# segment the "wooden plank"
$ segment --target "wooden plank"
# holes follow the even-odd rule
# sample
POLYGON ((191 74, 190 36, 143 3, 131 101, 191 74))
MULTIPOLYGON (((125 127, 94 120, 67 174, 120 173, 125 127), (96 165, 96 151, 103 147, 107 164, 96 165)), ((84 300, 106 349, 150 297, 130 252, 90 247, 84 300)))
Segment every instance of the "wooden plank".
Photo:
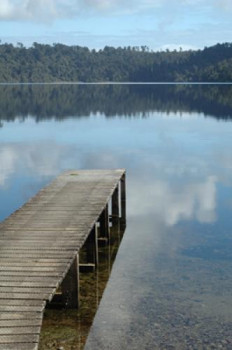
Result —
POLYGON ((2 241, 11 240, 24 240, 24 239, 28 241, 38 241, 45 240, 48 242, 52 242, 57 239, 59 239, 59 241, 76 240, 82 239, 83 235, 88 233, 88 231, 83 232, 74 234, 72 234, 67 233, 62 234, 62 239, 58 237, 54 234, 47 234, 45 235, 41 234, 38 236, 36 232, 33 234, 30 233, 30 235, 23 233, 25 234, 11 234, 7 235, 7 233, 4 233, 4 236, 0 236, 0 240, 2 241))
POLYGON ((33 249, 27 250, 23 249, 17 250, 3 250, 2 252, 0 247, 0 258, 4 258, 13 257, 17 258, 21 257, 28 258, 41 258, 50 259, 61 258, 70 259, 70 257, 74 256, 77 251, 75 249, 73 253, 69 251, 60 251, 60 252, 43 249, 42 251, 33 249))
POLYGON ((0 230, 0 234, 3 235, 22 235, 24 234, 29 236, 34 235, 39 235, 37 236, 45 235, 43 236, 54 235, 60 235, 62 236, 66 234, 80 234, 83 232, 88 231, 88 226, 81 225, 79 226, 78 224, 78 228, 74 230, 70 231, 72 230, 67 231, 66 228, 61 230, 53 228, 47 229, 49 230, 43 229, 44 230, 36 229, 30 230, 30 228, 29 227, 25 227, 20 229, 12 229, 8 227, 2 228, 0 230))
POLYGON ((9 344, 0 344, 0 350, 21 350, 19 349, 26 350, 37 350, 38 348, 38 343, 17 343, 11 344, 7 343, 9 344))
POLYGON ((1 294, 1 293, 5 293, 24 294, 38 294, 38 293, 42 295, 44 294, 48 295, 53 293, 54 292, 54 288, 44 287, 26 287, 20 286, 14 287, 4 286, 0 286, 0 296, 1 294))
POLYGON ((46 303, 44 300, 20 300, 4 299, 0 299, 0 303, 1 307, 10 306, 26 306, 35 308, 36 311, 38 312, 38 311, 42 312, 44 310, 46 303))
POLYGON ((5 335, 18 335, 35 334, 39 334, 40 332, 40 326, 29 326, 25 327, 22 321, 22 325, 24 326, 18 327, 11 326, 6 328, 6 327, 0 328, 0 336, 5 335))
MULTIPOLYGON (((0 313, 7 313, 5 312, 14 313, 19 313, 38 312, 42 312, 43 308, 44 307, 35 306, 31 306, 25 305, 27 301, 31 301, 30 300, 25 294, 24 297, 21 299, 25 301, 24 305, 4 305, 4 298, 2 298, 0 307, 0 313)), ((11 295, 12 299, 14 298, 11 295)), ((39 300, 42 300, 40 299, 36 298, 39 300)), ((6 297, 5 300, 7 297, 6 295, 6 297)), ((1 299, 1 295, 0 297, 1 299)), ((40 297, 41 299, 41 296, 40 297)))
MULTIPOLYGON (((38 343, 39 341, 39 334, 27 334, 17 335, 19 334, 14 335, 10 334, 11 335, 0 335, 0 344, 4 344, 13 343, 18 344, 23 343, 38 343)), ((24 349, 24 345, 22 344, 21 344, 19 349, 24 349)))
POLYGON ((22 254, 26 253, 41 254, 50 256, 50 253, 52 257, 52 255, 70 257, 70 254, 72 254, 72 252, 70 252, 70 250, 75 252, 79 249, 76 247, 71 248, 73 249, 66 248, 62 249, 58 248, 39 247, 38 249, 35 247, 25 247, 27 248, 22 247, 18 247, 18 249, 16 245, 15 246, 7 247, 8 246, 2 247, 0 247, 0 256, 12 253, 13 254, 17 254, 21 253, 22 254))
POLYGON ((34 281, 33 282, 29 281, 24 281, 22 282, 17 279, 16 281, 1 281, 0 279, 0 289, 3 287, 11 287, 9 288, 16 287, 23 287, 46 288, 50 287, 53 288, 57 288, 58 284, 56 281, 52 282, 48 280, 34 281))
POLYGON ((31 320, 31 321, 39 319, 42 323, 42 312, 26 311, 1 311, 0 314, 0 319, 1 321, 12 320, 31 320))
MULTIPOLYGON (((37 247, 35 246, 27 246, 23 247, 11 246, 4 246, 6 247, 1 247, 0 250, 2 252, 6 252, 9 250, 18 251, 22 251, 35 250, 38 252, 42 251, 43 253, 45 248, 46 250, 46 246, 37 247)), ((71 251, 71 252, 76 251, 76 247, 70 246, 72 247, 66 247, 58 246, 56 247, 50 247, 49 250, 54 253, 60 251, 60 252, 71 251)))
POLYGON ((3 266, 15 267, 13 266, 22 267, 29 267, 33 266, 38 267, 61 267, 62 269, 62 270, 66 268, 68 264, 68 262, 60 263, 57 262, 53 263, 42 263, 38 261, 39 262, 33 262, 33 263, 29 261, 13 261, 7 260, 9 261, 2 261, 0 258, 0 264, 3 268, 3 266))
POLYGON ((19 239, 15 237, 8 237, 7 239, 1 240, 0 241, 0 252, 1 256, 2 254, 5 250, 10 251, 8 250, 13 250, 15 251, 18 246, 18 250, 27 249, 28 249, 28 246, 32 251, 32 249, 37 250, 41 248, 41 247, 45 249, 45 253, 48 249, 48 245, 49 245, 49 251, 54 250, 54 248, 65 246, 65 249, 71 250, 68 248, 70 247, 73 249, 79 249, 79 246, 83 244, 84 237, 88 235, 88 233, 84 234, 80 237, 76 237, 74 236, 65 238, 65 240, 50 238, 44 237, 31 237, 24 240, 23 237, 19 239), (47 246, 45 246, 45 242, 47 242, 47 246), (35 248, 38 246, 40 248, 35 248), (16 248, 16 244, 17 242, 17 246, 16 248))
POLYGON ((49 300, 49 299, 51 295, 47 293, 8 293, 0 292, 0 299, 23 299, 28 300, 32 299, 41 300, 49 300))
POLYGON ((63 277, 65 273, 66 272, 62 273, 62 271, 57 273, 58 272, 48 271, 50 272, 45 271, 41 272, 42 271, 1 271, 0 274, 2 276, 15 276, 20 277, 18 276, 29 277, 44 277, 48 278, 49 277, 53 278, 55 277, 58 279, 63 277))
POLYGON ((6 263, 17 263, 22 262, 34 264, 38 263, 41 264, 48 264, 50 267, 53 264, 59 263, 60 264, 67 264, 72 261, 71 260, 70 258, 53 258, 30 258, 25 257, 22 255, 23 256, 19 258, 15 257, 8 257, 10 256, 4 257, 0 257, 0 265, 6 263))
POLYGON ((67 230, 64 234, 60 234, 57 230, 58 234, 52 233, 48 234, 50 233, 43 234, 40 232, 39 236, 36 231, 33 234, 22 231, 18 231, 18 233, 17 234, 11 233, 11 230, 9 234, 7 234, 7 231, 4 231, 4 235, 0 235, 0 239, 1 241, 10 240, 31 240, 29 241, 36 240, 45 240, 50 241, 61 240, 59 241, 75 240, 82 239, 83 235, 88 234, 88 228, 87 230, 80 232, 73 233, 68 231, 67 230))
POLYGON ((36 276, 17 276, 19 275, 14 276, 10 275, 2 276, 0 274, 0 285, 4 285, 4 283, 10 283, 14 284, 15 282, 26 283, 30 283, 47 284, 45 285, 50 286, 49 283, 51 283, 51 287, 52 286, 56 285, 57 279, 57 277, 56 276, 52 278, 53 277, 40 276, 34 275, 36 276))
POLYGON ((31 326, 34 327, 38 327, 42 325, 42 319, 13 319, 11 320, 0 320, 0 328, 11 327, 22 327, 23 324, 23 327, 31 326))
POLYGON ((65 270, 61 267, 60 266, 56 267, 32 266, 18 266, 16 263, 15 266, 0 266, 0 273, 1 275, 1 271, 13 271, 30 272, 54 272, 58 273, 63 271, 65 270))

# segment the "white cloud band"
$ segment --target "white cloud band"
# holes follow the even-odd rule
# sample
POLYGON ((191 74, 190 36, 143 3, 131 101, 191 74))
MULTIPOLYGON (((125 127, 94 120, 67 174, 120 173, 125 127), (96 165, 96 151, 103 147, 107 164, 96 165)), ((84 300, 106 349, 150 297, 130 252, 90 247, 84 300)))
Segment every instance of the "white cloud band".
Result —
MULTIPOLYGON (((162 8, 168 11, 171 2, 167 0, 132 0, 128 2, 121 0, 0 0, 0 20, 20 20, 43 21, 51 21, 60 18, 65 18, 77 16, 84 14, 96 12, 123 13, 134 13, 146 10, 151 10, 157 8, 162 8)), ((176 12, 184 6, 193 8, 193 6, 210 7, 208 8, 217 7, 225 10, 232 9, 232 4, 230 0, 177 0, 172 0, 172 7, 176 8, 176 12)))

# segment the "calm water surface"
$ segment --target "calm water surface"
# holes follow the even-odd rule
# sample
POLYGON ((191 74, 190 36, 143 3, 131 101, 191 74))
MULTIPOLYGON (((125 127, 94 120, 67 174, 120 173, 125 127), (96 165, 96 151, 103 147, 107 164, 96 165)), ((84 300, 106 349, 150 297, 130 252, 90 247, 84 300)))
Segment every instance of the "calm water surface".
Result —
MULTIPOLYGON (((164 86, 112 86, 0 86, 0 221, 5 218, 63 170, 97 168, 127 168, 127 227, 108 282, 85 345, 85 350, 168 349, 232 349, 232 295, 232 214, 232 89, 231 85, 217 86, 180 85, 164 86)), ((71 349, 80 349, 80 344, 72 345, 71 349)), ((68 341, 62 347, 69 349, 68 341)))

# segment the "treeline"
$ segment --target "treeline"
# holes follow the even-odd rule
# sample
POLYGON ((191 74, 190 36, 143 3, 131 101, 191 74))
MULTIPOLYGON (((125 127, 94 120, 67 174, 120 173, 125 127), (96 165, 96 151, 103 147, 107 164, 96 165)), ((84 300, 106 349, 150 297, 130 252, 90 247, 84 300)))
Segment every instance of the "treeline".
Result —
POLYGON ((124 81, 133 82, 181 82, 185 81, 192 82, 232 82, 232 43, 217 44, 217 45, 200 50, 192 51, 194 50, 183 51, 181 50, 152 52, 146 46, 138 47, 128 47, 120 48, 106 47, 102 50, 91 50, 86 47, 74 46, 68 46, 61 44, 46 45, 37 43, 34 43, 32 47, 26 48, 19 42, 16 47, 11 44, 5 43, 0 45, 0 82, 58 82, 67 81, 88 82, 111 81, 120 82, 124 81))
POLYGON ((227 120, 232 120, 232 85, 180 85, 101 85, 97 86, 91 85, 8 85, 0 86, 0 123, 12 121, 18 118, 22 121, 29 117, 34 119, 38 122, 46 120, 53 119, 61 121, 67 118, 82 118, 98 114, 104 115, 109 118, 114 116, 126 118, 147 117, 153 112, 170 113, 202 113, 206 116, 227 120))

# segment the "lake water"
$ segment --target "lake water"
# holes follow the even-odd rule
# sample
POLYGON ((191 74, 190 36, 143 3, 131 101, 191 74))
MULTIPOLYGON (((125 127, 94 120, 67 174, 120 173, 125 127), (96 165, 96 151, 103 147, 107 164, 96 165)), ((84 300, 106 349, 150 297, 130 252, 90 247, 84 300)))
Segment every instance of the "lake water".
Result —
MULTIPOLYGON (((232 349, 232 277, 232 85, 43 85, 7 86, 1 85, 0 90, 0 222, 24 203, 41 188, 61 172, 68 169, 115 168, 127 168, 127 226, 108 282, 88 335, 85 350, 196 349, 232 349)), ((67 340, 63 340, 63 349, 80 349, 80 344, 69 345, 67 340)), ((79 328, 72 324, 77 334, 79 328)))

